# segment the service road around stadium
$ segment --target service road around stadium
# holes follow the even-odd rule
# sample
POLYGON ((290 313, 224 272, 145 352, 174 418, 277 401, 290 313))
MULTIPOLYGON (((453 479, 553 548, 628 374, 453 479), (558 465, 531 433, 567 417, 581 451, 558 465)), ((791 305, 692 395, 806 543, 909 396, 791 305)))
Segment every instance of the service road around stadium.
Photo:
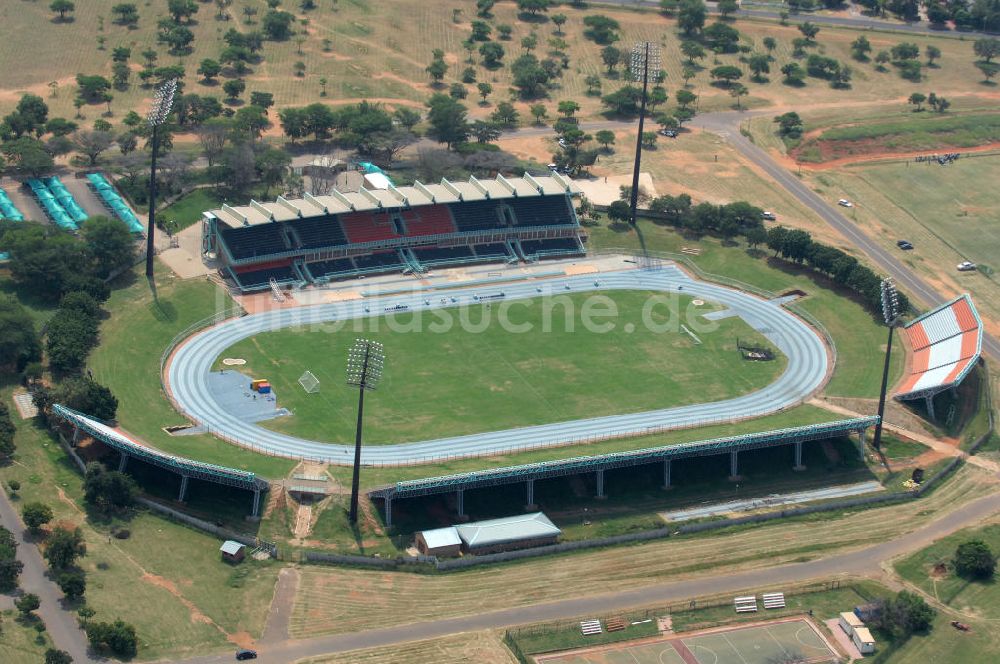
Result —
POLYGON ((364 446, 361 461, 367 465, 390 465, 432 462, 447 458, 497 455, 525 449, 572 444, 602 438, 636 435, 764 416, 801 404, 824 384, 832 365, 821 334, 778 304, 741 291, 693 279, 673 263, 656 270, 627 269, 618 271, 511 283, 457 287, 442 291, 429 289, 291 309, 283 308, 224 321, 185 340, 175 351, 166 369, 166 384, 178 409, 195 423, 206 426, 213 434, 263 453, 349 466, 352 461, 353 446, 313 441, 275 432, 239 419, 219 406, 207 382, 215 360, 231 345, 258 334, 293 326, 316 325, 331 321, 384 316, 389 308, 403 306, 409 312, 478 304, 477 298, 503 293, 505 301, 571 292, 630 290, 680 292, 728 307, 778 348, 788 359, 787 367, 778 379, 760 390, 731 399, 637 413, 599 417, 409 443, 364 446))

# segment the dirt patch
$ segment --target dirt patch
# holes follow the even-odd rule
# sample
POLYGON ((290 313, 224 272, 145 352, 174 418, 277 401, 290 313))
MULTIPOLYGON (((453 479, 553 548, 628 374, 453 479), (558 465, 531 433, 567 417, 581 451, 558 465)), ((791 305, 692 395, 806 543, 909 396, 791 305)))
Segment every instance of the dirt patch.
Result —
POLYGON ((950 145, 947 140, 947 135, 941 134, 941 141, 926 149, 900 152, 891 150, 887 144, 894 137, 846 141, 829 141, 823 140, 805 141, 790 152, 790 156, 803 167, 813 170, 825 170, 848 165, 898 159, 908 159, 937 152, 949 152, 974 153, 992 151, 1000 149, 1000 143, 992 142, 976 146, 962 147, 950 145), (806 149, 815 148, 819 153, 819 162, 812 160, 805 162, 799 162, 799 157, 806 149))
POLYGON ((929 574, 932 579, 938 580, 942 579, 948 575, 948 569, 946 563, 936 563, 933 567, 929 574))
POLYGON ((192 622, 196 622, 211 625, 213 626, 228 637, 230 636, 210 618, 199 610, 191 601, 184 597, 173 582, 160 576, 145 572, 141 578, 145 582, 163 589, 173 595, 189 610, 192 622))

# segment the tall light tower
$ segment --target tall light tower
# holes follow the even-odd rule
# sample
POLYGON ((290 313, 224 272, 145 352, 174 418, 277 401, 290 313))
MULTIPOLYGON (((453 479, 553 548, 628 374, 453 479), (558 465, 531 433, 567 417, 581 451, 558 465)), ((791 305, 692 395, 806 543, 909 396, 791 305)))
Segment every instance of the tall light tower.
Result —
POLYGON ((347 371, 347 384, 359 387, 359 396, 351 499, 349 520, 352 525, 357 522, 361 452, 364 396, 366 390, 374 390, 381 378, 384 364, 384 350, 382 344, 364 339, 357 339, 348 352, 347 371))
POLYGON ((899 304, 896 286, 891 279, 887 278, 881 281, 881 300, 883 317, 888 328, 888 339, 885 355, 878 410, 879 420, 876 425, 873 442, 873 446, 876 450, 880 450, 881 438, 889 370, 894 330, 899 318, 899 304))
POLYGON ((146 274, 148 279, 153 279, 154 267, 153 259, 154 253, 154 222, 156 195, 156 163, 159 146, 158 133, 158 128, 165 123, 171 111, 177 89, 177 79, 172 79, 163 83, 156 91, 152 106, 147 116, 147 121, 151 129, 151 141, 152 151, 149 188, 149 205, 147 239, 146 274))
POLYGON ((640 105, 639 122, 630 203, 630 223, 634 226, 636 222, 642 142, 648 85, 649 71, 660 72, 661 62, 659 45, 649 42, 642 42, 636 44, 632 51, 630 70, 634 81, 642 81, 642 91, 640 105))

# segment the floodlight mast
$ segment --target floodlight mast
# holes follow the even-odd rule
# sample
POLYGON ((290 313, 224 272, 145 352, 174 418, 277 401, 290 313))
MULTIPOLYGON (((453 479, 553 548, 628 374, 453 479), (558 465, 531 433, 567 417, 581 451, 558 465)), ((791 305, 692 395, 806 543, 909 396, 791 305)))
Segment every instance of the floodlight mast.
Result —
POLYGON ((880 283, 882 314, 888 329, 888 334, 878 408, 878 420, 876 424, 873 441, 873 446, 876 451, 880 450, 889 369, 894 329, 897 324, 900 313, 897 288, 891 279, 887 278, 880 283))
POLYGON ((634 226, 636 221, 642 146, 642 139, 647 98, 648 80, 648 74, 651 67, 658 72, 660 68, 660 51, 658 45, 648 42, 636 43, 632 51, 632 58, 630 68, 633 79, 642 82, 638 131, 634 164, 632 186, 630 197, 630 223, 634 226))
POLYGON ((158 133, 158 128, 165 123, 171 112, 177 88, 177 79, 170 79, 162 84, 156 91, 153 103, 147 116, 147 121, 151 129, 151 140, 152 152, 150 172, 146 262, 146 277, 152 280, 154 271, 154 244, 156 189, 156 163, 159 146, 158 133))
POLYGON ((382 375, 384 364, 384 350, 382 344, 364 339, 357 339, 348 352, 347 369, 347 383, 359 388, 359 395, 351 498, 349 520, 352 525, 357 523, 359 491, 364 396, 365 390, 375 390, 382 375))

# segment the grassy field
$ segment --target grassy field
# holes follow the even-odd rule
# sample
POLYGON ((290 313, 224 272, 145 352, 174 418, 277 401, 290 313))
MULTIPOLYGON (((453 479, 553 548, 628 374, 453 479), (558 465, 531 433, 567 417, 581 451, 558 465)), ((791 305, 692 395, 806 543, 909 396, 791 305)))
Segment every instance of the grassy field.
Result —
POLYGON ((168 206, 157 212, 157 218, 170 226, 173 233, 181 230, 201 220, 203 211, 219 208, 224 202, 214 188, 198 188, 186 194, 168 206))
POLYGON ((106 306, 111 316, 102 324, 100 344, 90 357, 89 364, 96 380, 109 387, 119 400, 118 420, 122 428, 135 434, 147 442, 175 454, 253 471, 267 477, 282 477, 294 463, 241 450, 208 435, 174 437, 163 431, 161 427, 182 424, 184 419, 175 412, 161 389, 159 374, 161 354, 176 334, 192 324, 234 305, 227 294, 208 280, 181 281, 162 268, 157 274, 157 290, 155 299, 145 279, 135 275, 133 282, 115 291, 106 306))
MULTIPOLYGON (((787 364, 783 356, 772 362, 745 362, 737 349, 737 342, 770 345, 741 319, 727 319, 715 324, 700 317, 715 306, 692 306, 690 297, 665 297, 654 292, 626 291, 608 294, 584 293, 532 298, 514 302, 444 310, 432 316, 412 312, 375 319, 365 325, 365 335, 384 344, 388 359, 384 378, 369 400, 375 414, 365 430, 370 444, 389 444, 721 400, 758 390, 774 381, 787 364), (685 321, 698 332, 699 345, 680 328, 685 321), (610 314, 598 319, 589 313, 598 310, 610 314)), ((304 328, 263 333, 229 348, 221 356, 248 359, 242 374, 269 379, 277 392, 279 405, 291 409, 293 416, 266 421, 266 427, 311 439, 344 442, 353 438, 356 414, 354 394, 342 385, 344 355, 359 333, 349 324, 335 330, 304 328), (320 392, 308 395, 296 382, 307 368, 321 381, 320 392)))
POLYGON ((901 260, 932 284, 949 294, 971 293, 980 312, 988 326, 995 331, 1000 323, 1000 289, 993 275, 981 272, 958 273, 954 265, 966 259, 993 269, 1000 269, 1000 233, 995 222, 1000 212, 1000 207, 990 185, 1000 176, 1000 157, 993 155, 981 157, 967 156, 950 165, 907 163, 873 164, 814 174, 809 178, 815 188, 833 198, 843 196, 857 204, 851 213, 865 232, 893 252, 900 252, 895 246, 896 239, 905 238, 914 243, 915 251, 902 253, 901 260))
POLYGON ((504 567, 502 574, 492 568, 439 576, 399 574, 391 575, 373 571, 305 566, 290 629, 293 637, 350 632, 377 624, 382 626, 462 615, 481 610, 484 597, 489 597, 492 610, 574 597, 581 586, 596 594, 638 587, 706 571, 721 574, 734 569, 746 569, 812 559, 848 547, 857 547, 884 541, 918 527, 979 494, 992 480, 976 468, 963 468, 949 481, 920 503, 785 521, 769 525, 715 533, 710 536, 673 538, 631 547, 626 557, 619 548, 574 554, 571 565, 561 556, 526 561, 504 567))
POLYGON ((476 664, 514 664, 516 660, 502 642, 499 634, 489 631, 464 633, 440 638, 418 641, 398 645, 370 648, 298 660, 296 664, 397 664, 402 661, 411 664, 447 664, 453 662, 476 662, 476 664))
POLYGON ((25 623, 18 619, 19 613, 15 610, 0 611, 0 660, 8 664, 33 664, 44 660, 46 649, 53 647, 51 640, 45 632, 37 633, 33 623, 25 623))
MULTIPOLYGON (((390 5, 347 0, 318 11, 300 13, 296 3, 285 3, 284 9, 297 13, 302 22, 296 27, 304 41, 267 42, 263 50, 264 59, 247 78, 248 89, 274 92, 278 106, 322 101, 320 79, 326 78, 329 101, 377 99, 394 104, 421 105, 432 91, 425 70, 434 48, 443 49, 450 68, 445 83, 456 81, 466 64, 466 52, 461 46, 475 17, 473 7, 464 7, 456 22, 450 17, 454 4, 439 0, 397 0, 390 5), (293 64, 299 60, 306 65, 304 78, 293 76, 293 64)), ((261 0, 235 0, 227 12, 233 20, 218 20, 214 5, 203 4, 190 27, 195 36, 193 52, 180 58, 168 55, 164 46, 155 43, 156 20, 164 16, 166 7, 141 5, 139 27, 135 31, 111 23, 110 9, 118 0, 92 0, 78 5, 72 22, 56 23, 45 2, 3 7, 0 18, 9 29, 0 51, 0 63, 7 73, 0 96, 0 110, 7 113, 23 90, 46 96, 57 116, 72 117, 76 73, 111 75, 110 49, 123 45, 133 48, 133 65, 138 69, 141 51, 152 47, 160 52, 158 64, 184 63, 188 71, 187 90, 221 97, 220 85, 204 86, 193 72, 203 58, 217 58, 224 45, 220 36, 232 26, 242 31, 260 27, 244 25, 243 7, 265 8, 261 0), (50 97, 49 82, 56 81, 56 96, 50 97), (98 36, 107 39, 104 50, 98 49, 98 36)), ((858 33, 850 30, 823 27, 813 51, 850 63, 854 71, 851 91, 833 91, 826 81, 810 78, 803 89, 782 85, 779 67, 792 60, 792 40, 800 35, 794 25, 737 21, 746 45, 763 52, 762 40, 769 36, 777 40, 769 82, 757 83, 744 79, 751 91, 747 104, 815 104, 826 100, 854 103, 906 97, 915 86, 892 71, 879 74, 871 64, 851 61, 848 46, 858 33)), ((622 80, 606 78, 599 46, 583 37, 583 17, 599 12, 621 22, 621 47, 644 39, 662 44, 668 88, 681 86, 682 61, 674 21, 656 13, 610 8, 578 10, 565 5, 558 10, 569 17, 561 37, 571 61, 552 96, 554 100, 573 98, 584 104, 584 114, 591 115, 600 108, 596 100, 585 95, 585 76, 602 75, 604 94, 616 88, 622 80)), ((943 54, 936 68, 926 69, 924 86, 949 95, 979 91, 981 75, 972 65, 971 42, 927 36, 867 33, 876 52, 902 41, 938 45, 943 54)), ((540 42, 536 54, 544 58, 555 29, 551 22, 519 22, 513 2, 496 5, 491 23, 512 25, 512 39, 504 43, 507 65, 522 53, 520 40, 536 31, 540 42)), ((691 83, 701 96, 701 109, 727 108, 733 103, 727 91, 710 86, 708 70, 720 64, 739 64, 738 54, 708 57, 691 83)), ((127 91, 116 91, 112 106, 117 120, 129 109, 146 107, 149 91, 133 87, 127 91)), ((496 91, 493 101, 503 98, 512 78, 506 66, 492 72, 476 64, 478 80, 490 82, 496 91)), ((97 118, 103 107, 84 108, 88 121, 97 118)), ((470 97, 474 113, 488 113, 491 108, 478 108, 470 97)))
MULTIPOLYGON (((204 653, 261 634, 277 572, 275 565, 248 562, 239 568, 240 574, 219 559, 217 539, 143 512, 130 519, 111 522, 90 520, 82 508, 82 482, 79 474, 58 443, 38 424, 18 420, 16 462, 0 469, 0 478, 6 484, 15 479, 21 482, 20 502, 42 501, 52 507, 56 520, 82 526, 88 553, 80 562, 87 575, 86 603, 97 611, 96 620, 113 620, 120 617, 135 626, 140 640, 139 660, 204 653), (108 535, 112 525, 130 530, 131 536, 123 541, 108 535)), ((4 625, 4 638, 0 640, 0 656, 9 631, 15 628, 4 625)), ((1 398, 9 400, 9 390, 4 389, 1 398)))

